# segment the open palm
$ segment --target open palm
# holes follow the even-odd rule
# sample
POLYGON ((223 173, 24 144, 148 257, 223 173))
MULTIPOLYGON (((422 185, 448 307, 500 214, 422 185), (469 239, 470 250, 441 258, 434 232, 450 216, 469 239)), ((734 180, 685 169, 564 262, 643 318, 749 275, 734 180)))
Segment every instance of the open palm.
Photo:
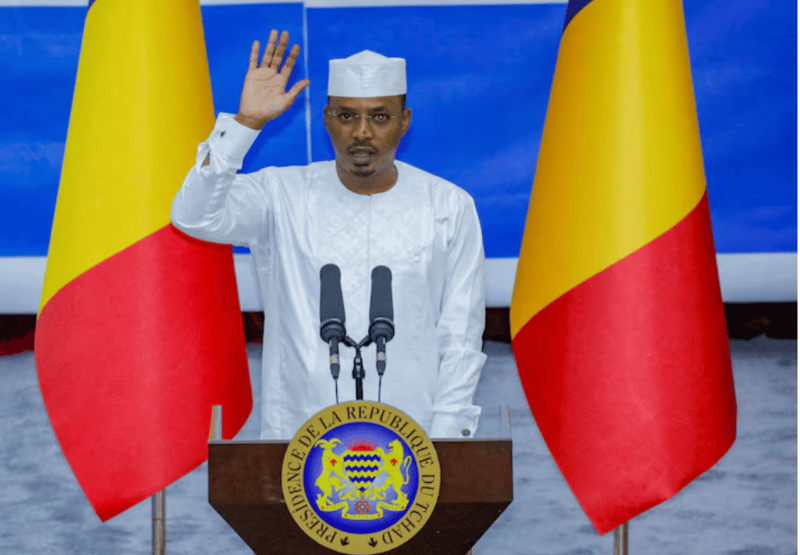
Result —
POLYGON ((284 31, 276 45, 278 34, 277 30, 272 30, 260 67, 258 61, 260 47, 258 41, 254 41, 251 52, 249 68, 245 80, 240 102, 239 115, 244 120, 261 127, 267 122, 278 117, 290 107, 300 93, 311 81, 306 80, 299 81, 287 92, 286 87, 300 50, 299 45, 293 45, 282 68, 281 63, 288 43, 289 33, 284 31))

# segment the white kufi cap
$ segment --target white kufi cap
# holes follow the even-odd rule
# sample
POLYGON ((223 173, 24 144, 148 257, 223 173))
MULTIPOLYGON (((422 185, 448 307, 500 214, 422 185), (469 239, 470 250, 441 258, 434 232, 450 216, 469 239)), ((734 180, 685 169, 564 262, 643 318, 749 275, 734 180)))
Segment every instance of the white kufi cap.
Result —
POLYGON ((407 93, 406 68, 405 58, 389 58, 368 50, 364 50, 345 59, 334 59, 329 61, 328 95, 337 97, 366 98, 402 95, 407 93))

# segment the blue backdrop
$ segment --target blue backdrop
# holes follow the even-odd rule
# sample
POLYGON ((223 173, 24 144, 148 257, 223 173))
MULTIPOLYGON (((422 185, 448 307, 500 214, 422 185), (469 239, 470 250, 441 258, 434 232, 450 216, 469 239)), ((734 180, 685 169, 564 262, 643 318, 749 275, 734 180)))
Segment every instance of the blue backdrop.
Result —
MULTIPOLYGON (((321 121, 326 89, 327 59, 347 56, 366 48, 407 59, 412 126, 397 157, 459 184, 474 196, 482 222, 487 257, 515 257, 518 253, 566 4, 435 6, 364 8, 312 8, 306 9, 311 119, 310 141, 313 160, 331 159, 333 153, 321 121)), ((687 28, 716 244, 720 253, 797 251, 797 111, 796 4, 792 2, 698 0, 686 2, 687 28)), ((0 7, 0 67, 6 86, 0 90, 0 256, 46 256, 86 7, 0 7)), ((252 40, 265 41, 272 26, 290 31, 293 42, 302 42, 304 8, 301 3, 203 6, 203 16, 216 110, 235 113, 252 40)), ((245 161, 244 172, 268 166, 308 163, 305 107, 301 98, 291 110, 266 128, 245 161)), ((293 80, 304 78, 304 67, 298 63, 293 80)))

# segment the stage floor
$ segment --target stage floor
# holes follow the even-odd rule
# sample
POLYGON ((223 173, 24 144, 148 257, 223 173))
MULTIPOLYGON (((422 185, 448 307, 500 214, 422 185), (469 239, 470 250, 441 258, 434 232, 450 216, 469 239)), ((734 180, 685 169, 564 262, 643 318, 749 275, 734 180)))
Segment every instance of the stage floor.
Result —
MULTIPOLYGON (((749 341, 732 339, 731 346, 739 413, 737 442, 720 462, 673 498, 630 522, 630 555, 788 555, 797 553, 797 340, 774 340, 762 336, 749 341)), ((40 396, 32 352, 0 357, 0 485, 0 554, 106 555, 151 553, 151 505, 148 499, 103 525, 88 504, 57 444, 40 396)), ((499 431, 498 406, 510 406, 514 446, 515 500, 473 550, 475 555, 609 555, 613 554, 613 532, 599 537, 578 505, 552 459, 526 405, 508 343, 487 342, 485 349, 489 357, 475 398, 484 409, 480 435, 494 437, 499 431)), ((166 489, 167 553, 245 555, 251 552, 207 502, 207 468, 205 464, 166 489)), ((258 439, 259 429, 261 345, 248 345, 248 350, 256 408, 237 439, 258 439)))

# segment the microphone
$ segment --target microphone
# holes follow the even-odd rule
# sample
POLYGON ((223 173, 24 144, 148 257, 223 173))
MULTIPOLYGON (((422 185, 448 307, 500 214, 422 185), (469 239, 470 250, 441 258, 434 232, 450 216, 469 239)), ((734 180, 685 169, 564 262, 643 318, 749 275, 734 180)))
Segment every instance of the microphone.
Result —
POLYGON ((327 264, 320 269, 320 335, 323 341, 329 344, 331 373, 335 381, 337 380, 340 372, 338 343, 344 340, 346 333, 344 324, 345 320, 345 315, 341 285, 339 267, 334 264, 327 264))
POLYGON ((385 343, 392 339, 394 335, 393 308, 391 282, 392 278, 390 269, 384 266, 376 266, 372 272, 372 283, 370 305, 370 318, 369 337, 377 346, 377 371, 379 376, 383 375, 386 366, 385 343))

